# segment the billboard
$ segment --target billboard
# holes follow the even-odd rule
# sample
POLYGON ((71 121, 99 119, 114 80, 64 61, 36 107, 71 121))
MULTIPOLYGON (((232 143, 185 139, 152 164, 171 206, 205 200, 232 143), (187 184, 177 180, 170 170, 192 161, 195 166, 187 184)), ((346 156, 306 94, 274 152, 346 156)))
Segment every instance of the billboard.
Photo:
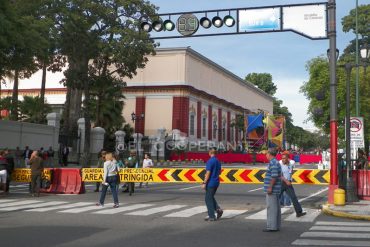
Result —
POLYGON ((317 5, 296 6, 284 7, 282 8, 283 16, 283 23, 282 30, 291 30, 309 37, 314 38, 327 38, 327 19, 326 4, 319 4, 317 5))
POLYGON ((280 8, 266 8, 264 9, 257 9, 239 10, 238 14, 239 16, 239 32, 265 31, 280 30, 280 8))

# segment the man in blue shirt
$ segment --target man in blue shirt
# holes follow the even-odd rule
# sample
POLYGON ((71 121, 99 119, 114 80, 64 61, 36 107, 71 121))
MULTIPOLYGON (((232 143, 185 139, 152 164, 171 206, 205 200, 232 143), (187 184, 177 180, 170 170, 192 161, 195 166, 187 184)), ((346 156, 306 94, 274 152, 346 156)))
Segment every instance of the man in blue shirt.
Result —
POLYGON ((279 163, 276 158, 277 150, 271 147, 266 155, 266 156, 269 161, 264 180, 264 192, 266 193, 267 215, 267 228, 262 230, 265 232, 274 232, 279 231, 281 223, 281 211, 279 197, 281 190, 281 168, 279 163))
POLYGON ((222 217, 223 211, 218 204, 214 197, 218 188, 219 184, 219 176, 221 172, 221 165, 219 161, 215 155, 217 150, 209 150, 209 154, 211 158, 207 161, 206 168, 206 172, 204 180, 202 184, 202 188, 206 190, 205 198, 205 202, 207 207, 208 213, 208 217, 204 219, 207 221, 215 221, 222 217), (216 211, 217 216, 214 215, 216 211))

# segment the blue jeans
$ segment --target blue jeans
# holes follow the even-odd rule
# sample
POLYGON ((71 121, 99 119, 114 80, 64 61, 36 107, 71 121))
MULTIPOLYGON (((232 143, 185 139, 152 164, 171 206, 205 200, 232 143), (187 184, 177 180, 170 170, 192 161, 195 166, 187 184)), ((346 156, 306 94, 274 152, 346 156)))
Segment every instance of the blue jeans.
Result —
POLYGON ((290 198, 292 203, 293 203, 294 208, 296 213, 302 213, 302 208, 299 202, 298 201, 297 197, 294 190, 293 186, 291 185, 288 186, 285 182, 282 182, 281 193, 285 192, 290 198))
POLYGON ((102 205, 104 205, 104 202, 106 194, 108 187, 108 186, 112 189, 111 190, 113 196, 114 204, 118 204, 119 203, 118 200, 117 192, 116 188, 117 184, 117 176, 115 175, 113 176, 108 176, 106 182, 110 185, 107 186, 102 184, 102 190, 99 202, 102 205))
POLYGON ((286 192, 281 192, 280 197, 280 205, 285 206, 289 206, 291 205, 291 201, 289 196, 288 196, 286 192))
POLYGON ((218 188, 218 186, 216 187, 208 187, 206 188, 205 201, 207 207, 208 213, 209 218, 215 218, 215 212, 220 209, 219 204, 218 206, 217 202, 214 197, 218 188))

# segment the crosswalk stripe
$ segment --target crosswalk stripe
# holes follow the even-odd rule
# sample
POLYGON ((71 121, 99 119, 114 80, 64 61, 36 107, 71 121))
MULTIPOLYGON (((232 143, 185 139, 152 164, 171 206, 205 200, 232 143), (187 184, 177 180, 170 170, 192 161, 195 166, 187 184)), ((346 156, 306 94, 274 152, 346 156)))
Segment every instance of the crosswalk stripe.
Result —
POLYGON ((187 206, 185 205, 167 205, 165 206, 157 207, 141 211, 137 211, 129 213, 126 213, 126 215, 146 216, 149 215, 162 212, 168 211, 181 208, 187 206))
POLYGON ((285 221, 302 222, 313 222, 316 218, 316 217, 320 215, 322 213, 319 210, 315 209, 305 209, 304 211, 308 212, 307 213, 307 214, 301 217, 296 217, 296 213, 294 213, 290 215, 286 218, 284 219, 285 221))
POLYGON ((22 209, 34 208, 38 208, 53 205, 64 204, 68 202, 56 201, 52 201, 50 202, 46 202, 37 204, 30 204, 18 206, 8 207, 4 208, 0 208, 0 211, 14 211, 22 209))
POLYGON ((120 204, 120 206, 119 208, 115 208, 111 209, 100 210, 96 212, 93 212, 93 214, 116 214, 118 213, 130 211, 147 207, 153 206, 153 204, 135 204, 122 207, 124 204, 120 204))
POLYGON ((61 205, 52 207, 42 208, 38 208, 26 210, 24 211, 35 212, 45 212, 55 210, 61 209, 65 209, 79 207, 90 205, 91 205, 91 202, 80 202, 76 203, 64 205, 61 205))
POLYGON ((249 210, 224 210, 222 217, 223 218, 232 218, 238 215, 240 215, 248 211, 249 210))
POLYGON ((336 226, 341 226, 339 225, 344 226, 370 226, 370 223, 360 222, 339 222, 323 221, 317 221, 315 225, 327 225, 331 226, 335 225, 336 226))
POLYGON ((359 238, 370 239, 370 235, 367 233, 349 233, 343 232, 339 233, 335 232, 305 232, 301 234, 301 237, 313 237, 338 238, 351 238, 349 239, 359 238))
POLYGON ((363 247, 370 247, 370 242, 368 241, 353 241, 355 240, 348 241, 328 240, 320 240, 302 239, 298 239, 293 242, 292 245, 296 245, 315 246, 344 246, 363 247))
POLYGON ((17 200, 12 199, 0 199, 0 206, 2 203, 9 202, 13 202, 17 200))
MULTIPOLYGON (((256 213, 246 217, 246 219, 248 219, 263 220, 267 218, 267 210, 265 209, 262 210, 256 213)), ((289 210, 291 208, 281 208, 281 214, 283 214, 289 210)))
POLYGON ((23 205, 26 204, 39 203, 42 201, 32 200, 25 200, 23 201, 19 201, 6 203, 4 204, 0 204, 0 208, 3 208, 13 206, 23 205))
POLYGON ((314 226, 309 229, 315 231, 321 230, 326 231, 337 231, 362 232, 370 232, 370 227, 363 227, 343 226, 314 226))
POLYGON ((190 217, 194 215, 206 212, 207 210, 206 206, 198 206, 196 207, 195 207, 172 213, 164 216, 165 217, 181 217, 185 218, 186 217, 190 217))
POLYGON ((90 211, 95 210, 99 210, 104 209, 104 207, 109 207, 113 206, 113 203, 107 203, 109 204, 105 204, 105 206, 103 207, 94 205, 93 206, 89 206, 80 208, 76 208, 64 210, 62 211, 57 211, 60 213, 78 213, 90 211))

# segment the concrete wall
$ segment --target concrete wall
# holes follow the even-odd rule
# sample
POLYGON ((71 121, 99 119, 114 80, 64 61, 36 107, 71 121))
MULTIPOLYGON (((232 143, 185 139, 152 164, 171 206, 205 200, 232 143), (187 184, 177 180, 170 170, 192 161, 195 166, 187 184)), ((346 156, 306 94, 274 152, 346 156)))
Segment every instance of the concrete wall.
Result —
POLYGON ((0 120, 0 149, 4 148, 8 148, 14 150, 18 145, 22 151, 25 146, 29 146, 33 150, 37 150, 41 148, 48 149, 48 147, 52 146, 54 150, 58 150, 58 142, 59 130, 53 126, 12 121, 0 120))

